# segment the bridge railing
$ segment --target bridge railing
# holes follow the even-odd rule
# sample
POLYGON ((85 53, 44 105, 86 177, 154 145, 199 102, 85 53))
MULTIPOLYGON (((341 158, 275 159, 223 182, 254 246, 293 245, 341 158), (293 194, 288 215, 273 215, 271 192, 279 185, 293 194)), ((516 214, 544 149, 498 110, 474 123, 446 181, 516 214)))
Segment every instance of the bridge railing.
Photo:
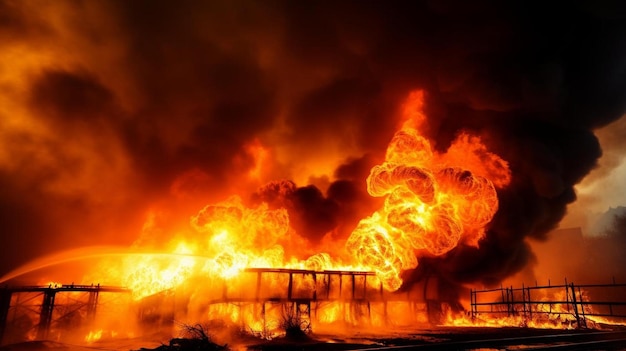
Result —
POLYGON ((471 306, 471 315, 473 319, 486 315, 490 318, 507 317, 519 317, 527 321, 531 320, 552 319, 560 318, 564 320, 570 319, 580 328, 586 328, 588 320, 611 323, 621 323, 626 322, 626 284, 619 284, 615 282, 607 284, 575 284, 566 280, 563 284, 538 286, 504 287, 480 290, 471 290, 470 294, 471 306))
MULTIPOLYGON (((74 293, 87 293, 85 301, 80 303, 73 311, 75 313, 82 309, 87 318, 91 319, 94 317, 101 293, 131 293, 131 290, 127 288, 114 286, 88 285, 82 285, 72 284, 66 285, 48 284, 50 285, 32 286, 10 286, 0 287, 0 345, 3 342, 8 324, 14 322, 10 317, 11 310, 13 310, 13 319, 16 319, 16 311, 21 305, 29 316, 19 315, 18 318, 35 319, 36 339, 46 339, 53 323, 55 319, 55 308, 58 304, 57 295, 62 295, 74 293), (41 296, 41 303, 25 305, 23 304, 38 300, 41 296), (20 301, 20 296, 29 294, 32 295, 24 300, 27 301, 20 301)), ((68 317, 63 315, 57 318, 68 317)))

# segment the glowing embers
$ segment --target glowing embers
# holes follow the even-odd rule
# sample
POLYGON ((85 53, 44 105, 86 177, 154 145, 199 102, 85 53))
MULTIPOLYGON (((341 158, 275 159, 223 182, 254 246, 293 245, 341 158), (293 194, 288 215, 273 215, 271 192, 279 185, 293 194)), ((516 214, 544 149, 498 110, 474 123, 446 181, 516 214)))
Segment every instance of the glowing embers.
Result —
POLYGON ((405 106, 403 126, 393 137, 388 147, 384 164, 373 167, 367 180, 368 192, 374 197, 385 197, 384 206, 371 216, 362 220, 349 238, 346 245, 349 250, 356 253, 356 257, 360 264, 375 271, 382 280, 385 288, 396 291, 401 285, 400 271, 418 266, 418 257, 425 255, 440 256, 450 251, 462 243, 476 246, 485 233, 485 229, 498 209, 496 186, 501 187, 508 185, 511 175, 506 162, 486 149, 479 138, 465 133, 460 134, 445 153, 439 153, 433 150, 428 140, 420 134, 419 128, 424 126, 426 119, 422 112, 423 102, 423 92, 414 92, 409 97, 405 106))

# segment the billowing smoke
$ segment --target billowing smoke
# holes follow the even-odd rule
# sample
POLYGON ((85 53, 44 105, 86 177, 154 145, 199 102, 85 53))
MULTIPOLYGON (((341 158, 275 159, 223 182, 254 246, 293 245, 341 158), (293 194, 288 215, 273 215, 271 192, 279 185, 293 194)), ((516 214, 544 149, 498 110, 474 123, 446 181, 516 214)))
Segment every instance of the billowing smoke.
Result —
POLYGON ((293 227, 315 244, 325 236, 346 237, 354 225, 376 207, 365 191, 365 179, 372 165, 379 163, 399 121, 398 109, 411 89, 425 90, 429 130, 424 131, 438 150, 445 150, 462 129, 481 136, 489 149, 510 163, 512 184, 499 192, 500 208, 479 248, 461 246, 444 256, 421 261, 418 270, 434 271, 451 281, 494 283, 523 267, 532 255, 524 241, 526 237, 541 238, 558 223, 576 197, 573 187, 595 166, 602 150, 592 131, 622 117, 626 101, 626 13, 619 5, 605 6, 592 2, 563 5, 518 1, 413 1, 389 3, 370 1, 315 2, 309 1, 234 2, 152 1, 86 1, 24 2, 0 1, 0 140, 0 245, 10 253, 0 257, 1 273, 45 252, 91 244, 129 244, 136 239, 148 212, 185 219, 202 205, 235 193, 288 210, 293 227), (161 212, 166 205, 179 211, 175 214, 161 212))

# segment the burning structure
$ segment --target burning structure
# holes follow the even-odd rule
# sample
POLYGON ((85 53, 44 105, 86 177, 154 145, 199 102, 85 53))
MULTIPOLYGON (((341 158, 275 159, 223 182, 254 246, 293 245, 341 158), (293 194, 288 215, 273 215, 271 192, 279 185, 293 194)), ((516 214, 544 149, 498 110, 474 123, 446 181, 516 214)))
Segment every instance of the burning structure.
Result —
MULTIPOLYGON (((322 326, 342 324, 376 326, 440 324, 445 317, 443 309, 461 311, 457 296, 449 297, 439 294, 439 286, 427 288, 429 281, 439 285, 441 280, 458 292, 459 286, 437 273, 424 273, 419 277, 405 275, 407 271, 417 272, 422 258, 436 260, 461 246, 479 248, 498 207, 498 190, 510 185, 511 173, 507 162, 489 151, 477 136, 461 132, 445 152, 435 151, 420 131, 426 126, 423 90, 410 93, 403 107, 401 125, 388 146, 384 162, 372 168, 367 179, 367 191, 372 197, 383 197, 382 205, 368 217, 361 219, 341 247, 328 246, 326 251, 309 254, 305 260, 287 254, 306 240, 290 227, 290 216, 283 201, 296 191, 293 182, 272 182, 260 189, 251 204, 246 204, 238 197, 204 207, 190 219, 191 235, 177 238, 175 251, 167 254, 130 254, 102 261, 85 277, 102 277, 130 289, 93 287, 23 288, 4 290, 2 316, 6 326, 13 294, 41 291, 43 296, 36 337, 43 338, 49 334, 52 323, 55 296, 62 291, 89 291, 86 313, 92 321, 99 292, 133 292, 138 320, 152 328, 171 328, 174 320, 201 320, 222 325, 231 323, 256 335, 271 339, 279 330, 309 330, 314 321, 322 326)), ((580 323, 573 285, 572 290, 577 321, 580 323)), ((478 312, 472 291, 472 317, 478 312)), ((16 320, 19 296, 15 302, 12 320, 16 320)), ((59 318, 67 320, 77 309, 59 318)), ((530 296, 523 306, 532 306, 530 296)), ((87 339, 96 338, 90 330, 87 339)))
POLYGON ((534 260, 527 239, 544 240, 576 198, 574 188, 595 166, 602 153, 594 131, 620 118, 625 109, 624 22, 621 10, 589 3, 572 6, 485 3, 473 4, 419 1, 387 7, 374 3, 315 4, 278 1, 270 5, 184 2, 175 7, 162 2, 58 3, 39 6, 2 1, 0 10, 8 20, 0 28, 3 65, 12 69, 0 72, 1 85, 9 88, 0 97, 0 176, 2 225, 10 235, 2 236, 2 246, 21 254, 0 256, 5 282, 37 269, 36 283, 64 280, 127 287, 137 301, 145 299, 144 317, 151 317, 149 297, 157 301, 175 290, 189 318, 202 320, 222 312, 209 311, 210 300, 228 301, 234 296, 223 287, 239 291, 241 302, 279 300, 293 304, 295 313, 310 315, 313 302, 351 285, 355 302, 363 291, 368 302, 390 301, 385 294, 406 295, 429 310, 430 301, 444 302, 456 311, 469 286, 493 286, 534 260), (311 296, 295 299, 293 273, 308 277, 297 282, 311 296), (270 275, 277 285, 258 289, 270 275), (112 248, 79 248, 96 244, 116 245, 112 248), (14 269, 39 255, 44 258, 14 269))
MULTIPOLYGON (((313 254, 304 260, 286 259, 286 251, 304 240, 290 228, 288 211, 278 206, 271 207, 264 201, 253 207, 246 207, 238 197, 205 207, 189 221, 195 232, 192 237, 179 239, 174 254, 152 258, 141 255, 126 257, 123 263, 108 261, 90 272, 96 277, 107 277, 109 281, 130 288, 138 299, 170 289, 187 289, 185 304, 195 318, 206 318, 207 306, 237 304, 237 311, 208 312, 208 317, 227 319, 232 315, 241 322, 242 304, 254 304, 254 310, 246 327, 257 333, 267 334, 266 303, 278 303, 283 312, 293 310, 296 319, 310 320, 312 303, 317 316, 319 304, 338 302, 349 305, 350 312, 334 311, 319 319, 331 322, 348 318, 358 322, 363 313, 371 323, 371 303, 382 303, 382 322, 388 321, 388 303, 397 302, 397 297, 385 297, 384 291, 395 292, 403 286, 401 272, 418 267, 420 257, 440 257, 462 244, 477 247, 498 207, 496 188, 505 187, 511 179, 507 163, 487 150, 478 137, 462 133, 445 153, 436 152, 418 130, 427 122, 423 113, 424 93, 418 90, 410 94, 404 106, 402 124, 388 147, 384 163, 373 167, 367 180, 367 189, 370 195, 384 198, 383 206, 368 217, 361 220, 347 239, 344 247, 328 247, 327 251, 313 254), (257 272, 256 282, 238 277, 244 272, 257 272), (310 278, 301 280, 294 289, 294 274, 310 278), (245 293, 256 285, 256 294, 245 293), (223 281, 221 288, 214 280, 223 281), (349 278, 344 287, 344 277, 349 278)), ((273 182, 259 190, 259 199, 285 197, 294 190, 291 182, 273 182)), ((420 282, 424 293, 418 298, 401 298, 406 303, 419 303, 427 307, 426 282, 420 282)), ((422 308, 422 320, 429 320, 428 308, 422 308)), ((413 320, 417 314, 413 308, 411 314, 403 316, 413 320)), ((49 318, 43 318, 39 324, 47 328, 49 318)), ((431 301, 444 301, 439 297, 431 297, 431 301)), ((404 289, 410 291, 414 281, 404 289)))

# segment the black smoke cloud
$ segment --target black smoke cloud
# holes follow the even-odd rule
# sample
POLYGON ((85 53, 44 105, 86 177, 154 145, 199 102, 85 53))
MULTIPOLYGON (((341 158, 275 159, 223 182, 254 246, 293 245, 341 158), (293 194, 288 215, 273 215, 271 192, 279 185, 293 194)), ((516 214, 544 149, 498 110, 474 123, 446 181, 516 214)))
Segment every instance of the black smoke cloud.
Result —
POLYGON ((566 5, 526 2, 417 1, 386 3, 374 1, 312 2, 308 1, 230 2, 117 1, 104 3, 61 1, 34 8, 28 4, 1 1, 0 38, 12 38, 0 44, 3 51, 42 54, 29 61, 3 56, 3 63, 17 68, 0 72, 3 78, 17 71, 21 80, 7 80, 4 96, 20 112, 0 111, 5 122, 26 114, 29 128, 14 128, 15 123, 3 123, 2 151, 12 158, 0 158, 0 225, 4 231, 0 245, 20 255, 2 255, 0 266, 3 272, 47 250, 99 243, 129 244, 131 236, 110 233, 139 231, 147 207, 173 195, 172 184, 186 184, 175 189, 194 189, 181 206, 198 209, 200 203, 245 190, 255 194, 250 201, 266 200, 275 205, 286 203, 295 226, 314 242, 330 231, 346 232, 373 205, 363 192, 368 168, 380 161, 398 123, 398 108, 410 90, 423 88, 427 93, 428 137, 443 151, 462 129, 481 135, 491 150, 509 161, 513 176, 512 185, 500 192, 500 208, 480 248, 461 247, 442 258, 426 260, 422 265, 453 281, 494 283, 523 267, 532 254, 524 242, 527 237, 541 238, 558 223, 575 197, 573 188, 595 165, 602 152, 592 131, 622 117, 626 100, 626 12, 618 5, 578 2, 566 5), (271 179, 291 179, 299 167, 333 154, 344 157, 326 193, 313 185, 289 183, 289 192, 274 197, 267 186, 255 192, 238 181, 253 165, 243 147, 255 138, 283 157, 272 166, 271 179))
MULTIPOLYGON (((318 187, 311 185, 299 187, 291 181, 280 181, 267 184, 254 193, 251 198, 253 206, 263 202, 267 203, 272 209, 283 208, 288 212, 291 226, 299 234, 306 238, 313 247, 317 247, 326 234, 330 234, 333 241, 344 242, 361 219, 367 217, 381 205, 380 201, 372 200, 365 188, 355 181, 342 179, 331 183, 325 196, 318 187)), ((331 248, 321 248, 327 250, 331 248)))

